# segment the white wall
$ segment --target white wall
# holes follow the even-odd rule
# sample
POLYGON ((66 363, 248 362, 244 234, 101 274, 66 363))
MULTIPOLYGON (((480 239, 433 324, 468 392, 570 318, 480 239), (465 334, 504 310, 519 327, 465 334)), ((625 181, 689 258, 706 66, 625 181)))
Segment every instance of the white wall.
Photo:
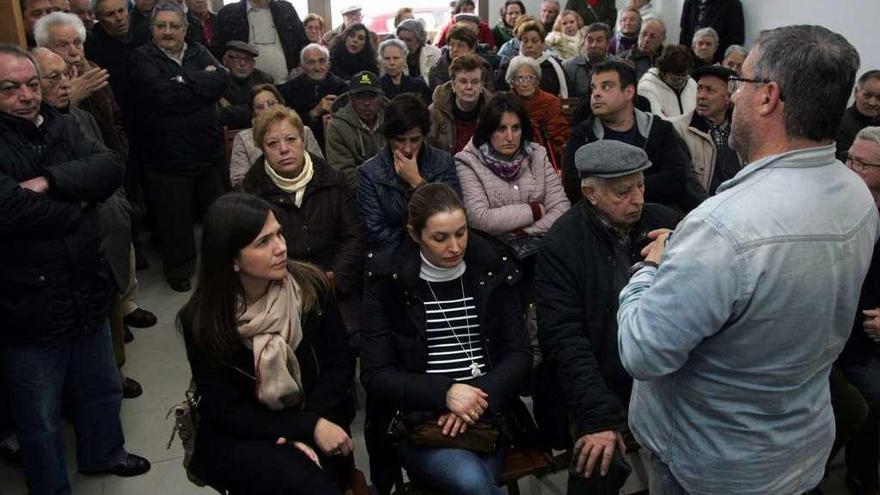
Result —
MULTIPOLYGON (((746 30, 746 44, 751 43, 760 30, 791 24, 819 24, 843 35, 856 47, 862 57, 862 67, 859 72, 880 68, 880 52, 877 48, 877 22, 880 17, 880 0, 800 0, 796 1, 778 0, 741 0, 743 4, 746 30)), ((684 0, 652 0, 667 26, 667 40, 671 43, 678 43, 680 14, 684 0)), ((498 22, 498 10, 504 0, 489 0, 489 27, 498 22)), ((523 0, 529 14, 537 14, 542 0, 523 0)), ((618 7, 628 4, 628 0, 617 0, 618 7)), ((566 0, 559 0, 563 7, 566 0)))
MULTIPOLYGON (((877 35, 875 30, 880 14, 880 0, 800 0, 796 2, 779 0, 741 0, 743 5, 746 31, 746 43, 750 44, 760 31, 784 25, 801 24, 814 24, 821 25, 846 37, 855 47, 861 56, 862 64, 859 74, 867 70, 880 68, 880 53, 877 49, 877 35)), ((668 29, 667 40, 674 42, 678 42, 680 13, 684 0, 663 0, 663 17, 668 29)))

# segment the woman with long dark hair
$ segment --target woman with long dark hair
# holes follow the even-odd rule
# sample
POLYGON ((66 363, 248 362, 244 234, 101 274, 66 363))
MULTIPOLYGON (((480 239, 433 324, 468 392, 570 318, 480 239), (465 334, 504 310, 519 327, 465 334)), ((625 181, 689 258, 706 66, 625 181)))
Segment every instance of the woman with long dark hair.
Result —
MULTIPOLYGON (((529 371, 531 360, 523 317, 514 286, 520 275, 514 263, 489 240, 469 230, 463 204, 454 190, 441 182, 420 186, 413 194, 407 208, 406 237, 387 251, 368 259, 362 323, 361 378, 368 395, 368 424, 398 432, 397 457, 411 477, 444 493, 493 495, 504 493, 498 486, 506 448, 514 439, 503 435, 487 443, 485 435, 493 430, 507 431, 503 426, 513 417, 527 423, 531 422, 517 394, 529 371), (469 438, 470 442, 455 444, 456 437, 469 438)), ((369 443, 372 473, 386 472, 393 460, 384 443, 369 443)), ((368 431, 368 439, 376 438, 368 431)))
POLYGON ((363 71, 369 71, 378 75, 376 50, 369 32, 364 24, 358 23, 347 27, 332 45, 330 52, 331 72, 344 80, 349 81, 354 74, 363 71))
POLYGON ((190 469, 210 486, 236 494, 341 494, 349 483, 352 466, 350 427, 354 412, 350 391, 353 377, 353 361, 349 356, 345 329, 326 277, 317 267, 287 259, 286 243, 269 204, 256 196, 234 193, 219 198, 204 215, 199 277, 195 293, 177 315, 196 387, 200 422, 190 469))

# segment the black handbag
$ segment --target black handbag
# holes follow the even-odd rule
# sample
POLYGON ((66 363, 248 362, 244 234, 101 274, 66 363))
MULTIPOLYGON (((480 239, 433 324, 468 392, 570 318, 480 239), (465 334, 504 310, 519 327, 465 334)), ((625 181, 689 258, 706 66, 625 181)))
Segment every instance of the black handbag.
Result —
POLYGON ((542 241, 542 237, 534 236, 528 236, 512 239, 506 242, 507 245, 513 253, 517 260, 522 260, 531 256, 536 255, 541 246, 542 241))

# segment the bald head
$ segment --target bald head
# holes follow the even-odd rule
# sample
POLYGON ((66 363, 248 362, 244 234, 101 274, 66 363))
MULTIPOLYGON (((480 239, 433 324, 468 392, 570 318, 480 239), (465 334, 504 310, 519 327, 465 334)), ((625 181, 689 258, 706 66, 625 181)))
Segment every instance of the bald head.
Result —
POLYGON ((40 83, 44 102, 55 108, 68 108, 70 104, 70 81, 67 74, 67 64, 61 56, 46 48, 40 48, 33 49, 32 54, 37 65, 40 75, 40 83))

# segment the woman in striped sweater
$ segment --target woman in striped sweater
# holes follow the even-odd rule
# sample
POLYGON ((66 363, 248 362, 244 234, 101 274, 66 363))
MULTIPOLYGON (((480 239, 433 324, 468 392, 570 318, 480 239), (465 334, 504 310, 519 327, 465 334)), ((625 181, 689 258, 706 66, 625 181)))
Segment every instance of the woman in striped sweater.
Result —
MULTIPOLYGON (((451 439, 468 434, 469 428, 499 427, 501 420, 522 411, 517 394, 529 371, 531 359, 522 313, 514 286, 520 275, 511 259, 486 238, 469 231, 463 206, 455 191, 442 183, 422 185, 413 195, 408 206, 407 238, 394 249, 385 249, 381 255, 368 256, 367 279, 362 318, 361 378, 368 394, 368 423, 385 431, 392 416, 410 433, 420 426, 433 423, 440 431, 437 437, 451 439)), ((393 450, 367 431, 372 472, 386 470, 395 454, 412 479, 441 489, 445 493, 468 494, 500 494, 499 484, 505 450, 511 439, 503 437, 491 452, 477 452, 464 448, 414 442, 412 436, 403 432, 393 450)))

